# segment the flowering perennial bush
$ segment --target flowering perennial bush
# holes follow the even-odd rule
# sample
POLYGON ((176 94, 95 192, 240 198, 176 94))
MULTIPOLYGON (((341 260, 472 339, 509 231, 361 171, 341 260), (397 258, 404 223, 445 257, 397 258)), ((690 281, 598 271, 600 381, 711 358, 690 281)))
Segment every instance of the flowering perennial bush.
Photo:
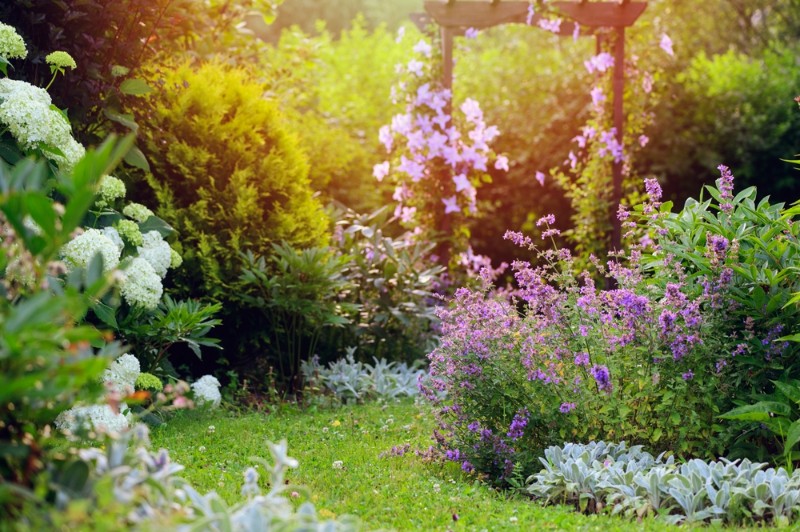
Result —
MULTIPOLYGON (((623 209, 619 214, 634 241, 627 254, 604 264, 593 258, 596 273, 613 283, 611 289, 601 289, 590 272, 576 269, 569 250, 540 250, 529 237, 510 231, 505 237, 538 253, 539 267, 519 260, 512 265, 518 288, 510 292, 493 292, 487 282, 483 289, 458 289, 450 308, 441 310, 443 337, 441 346, 430 354, 432 382, 424 391, 447 390, 447 401, 438 400, 441 427, 436 436, 444 456, 505 483, 519 463, 524 469, 545 446, 566 439, 620 438, 687 455, 712 456, 730 447, 730 434, 721 436, 716 416, 748 389, 735 367, 748 363, 735 330, 726 325, 740 306, 731 296, 748 285, 733 273, 744 245, 712 232, 707 215, 687 226, 709 228, 701 248, 694 249, 699 237, 683 238, 675 221, 691 211, 692 202, 681 215, 668 215, 657 182, 647 180, 648 199, 633 216, 623 209)), ((725 175, 709 193, 720 200, 720 217, 732 210, 730 178, 725 175)), ((757 341, 764 345, 767 360, 778 357, 785 345, 772 342, 780 335, 778 328, 757 341)), ((553 216, 540 219, 544 239, 557 236, 553 216)), ((745 234, 745 225, 730 232, 745 234)))
POLYGON ((97 229, 89 228, 64 246, 62 250, 62 259, 69 270, 87 267, 96 254, 100 254, 103 259, 103 270, 107 273, 117 268, 119 264, 121 251, 116 242, 103 231, 97 229))

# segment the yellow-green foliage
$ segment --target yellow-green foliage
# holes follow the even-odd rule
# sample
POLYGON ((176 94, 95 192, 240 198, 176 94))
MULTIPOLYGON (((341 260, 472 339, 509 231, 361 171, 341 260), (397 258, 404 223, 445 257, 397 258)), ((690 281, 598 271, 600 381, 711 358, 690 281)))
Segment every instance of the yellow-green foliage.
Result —
POLYGON ((246 70, 217 63, 206 63, 199 66, 183 63, 151 67, 146 74, 155 91, 147 98, 135 101, 140 143, 150 162, 152 173, 147 179, 158 201, 157 213, 180 232, 184 259, 183 276, 177 283, 192 291, 202 288, 207 294, 220 295, 229 281, 238 277, 239 251, 251 250, 257 254, 269 254, 270 243, 284 240, 298 247, 325 244, 329 222, 309 184, 307 159, 298 148, 295 136, 287 129, 275 103, 264 98, 264 88, 246 70))

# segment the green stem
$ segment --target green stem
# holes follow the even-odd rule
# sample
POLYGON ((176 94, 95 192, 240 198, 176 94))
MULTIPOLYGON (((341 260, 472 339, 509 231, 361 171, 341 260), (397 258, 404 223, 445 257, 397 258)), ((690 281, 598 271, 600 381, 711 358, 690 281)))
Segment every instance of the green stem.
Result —
POLYGON ((53 75, 50 81, 47 85, 44 90, 47 92, 55 80, 57 76, 58 72, 58 70, 53 71, 53 75))

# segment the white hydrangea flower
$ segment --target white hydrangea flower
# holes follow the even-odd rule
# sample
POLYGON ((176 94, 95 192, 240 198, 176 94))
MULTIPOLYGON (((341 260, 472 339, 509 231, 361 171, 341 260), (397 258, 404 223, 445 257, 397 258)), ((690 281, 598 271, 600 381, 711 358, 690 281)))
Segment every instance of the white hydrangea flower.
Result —
POLYGON ((0 23, 0 55, 7 59, 17 58, 24 59, 28 53, 23 39, 17 32, 15 28, 4 23, 0 23))
POLYGON ((149 262, 156 273, 160 278, 164 278, 171 263, 172 259, 172 252, 168 243, 164 241, 162 235, 157 231, 150 231, 143 235, 143 245, 137 247, 138 256, 149 262))
POLYGON ((102 432, 121 432, 125 430, 129 427, 129 419, 125 414, 126 406, 122 405, 119 413, 115 413, 109 405, 95 405, 91 406, 76 406, 60 414, 55 421, 55 425, 59 430, 66 431, 75 432, 81 429, 91 430, 92 429, 102 432))
POLYGON ((142 307, 146 309, 152 309, 156 308, 162 296, 163 288, 160 278, 148 261, 136 256, 124 271, 124 280, 121 284, 120 290, 123 297, 129 305, 142 307))
POLYGON ((112 239, 111 239, 101 230, 91 228, 63 246, 60 252, 68 270, 87 267, 93 257, 98 253, 102 255, 104 272, 109 272, 118 266, 120 259, 120 250, 112 239))
POLYGON ((130 203, 123 208, 123 214, 136 221, 142 223, 146 221, 150 217, 155 215, 150 209, 143 205, 138 203, 130 203))
POLYGON ((206 375, 191 385, 191 387, 195 395, 195 399, 198 405, 206 404, 207 403, 214 407, 218 407, 221 401, 221 395, 219 390, 220 382, 214 377, 210 375, 206 375))
POLYGON ((71 126, 66 118, 58 111, 51 107, 52 101, 47 91, 26 82, 4 78, 0 80, 0 120, 24 149, 34 149, 44 144, 60 150, 63 154, 45 153, 48 157, 56 162, 62 170, 69 171, 85 153, 85 149, 72 136, 71 126))
POLYGON ((141 372, 140 364, 137 358, 130 354, 124 354, 115 360, 104 373, 103 380, 110 385, 111 389, 124 395, 128 395, 134 392, 136 380, 141 372))
POLYGON ((86 152, 84 146, 79 143, 73 138, 69 137, 60 148, 64 155, 63 157, 59 155, 53 155, 52 157, 55 162, 59 164, 60 169, 65 172, 71 172, 75 166, 84 156, 86 152))
POLYGON ((100 208, 106 207, 118 199, 125 197, 126 193, 126 188, 124 182, 115 176, 107 175, 102 178, 102 179, 98 187, 96 205, 100 208))
POLYGON ((121 253, 124 248, 124 242, 121 237, 118 231, 114 227, 108 226, 102 229, 103 234, 113 242, 121 253))

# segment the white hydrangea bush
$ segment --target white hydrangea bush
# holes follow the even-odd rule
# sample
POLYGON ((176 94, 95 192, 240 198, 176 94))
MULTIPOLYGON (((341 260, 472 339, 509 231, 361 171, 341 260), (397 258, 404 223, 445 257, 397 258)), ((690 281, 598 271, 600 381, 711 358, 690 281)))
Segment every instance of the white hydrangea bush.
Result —
MULTIPOLYGON (((181 264, 181 258, 152 226, 139 235, 139 229, 155 215, 146 206, 132 202, 122 206, 127 190, 124 182, 116 176, 107 175, 100 180, 96 192, 93 224, 75 235, 61 250, 60 255, 68 271, 86 268, 97 254, 102 255, 104 272, 109 274, 119 267, 124 273, 117 276, 124 301, 132 306, 152 310, 158 305, 163 294, 162 282, 169 268, 181 264)), ((25 43, 13 27, 0 22, 0 72, 7 75, 0 78, 0 130, 6 130, 24 152, 38 150, 64 172, 70 172, 85 153, 84 147, 74 139, 70 122, 64 114, 54 106, 47 90, 23 81, 8 78, 5 67, 10 59, 23 59, 28 56, 25 43)), ((78 66, 66 52, 55 51, 47 56, 47 62, 58 72, 78 66)))
MULTIPOLYGON (((77 405, 61 413, 55 421, 56 428, 62 431, 73 434, 82 431, 88 431, 92 430, 104 433, 121 433, 128 429, 131 419, 131 413, 125 404, 120 404, 119 411, 114 411, 109 404, 84 406, 77 405)), ((109 391, 124 396, 133 393, 136 380, 140 374, 140 363, 134 355, 128 354, 123 354, 113 362, 104 373, 103 378, 104 383, 109 391)))
POLYGON ((219 390, 220 386, 220 382, 214 377, 210 375, 205 375, 191 385, 193 391, 195 396, 195 400, 198 405, 206 405, 215 408, 219 406, 222 398, 219 390))
POLYGON ((73 434, 82 431, 93 431, 104 433, 122 433, 130 427, 130 413, 126 405, 121 405, 119 411, 115 412, 110 406, 106 405, 75 406, 68 410, 63 412, 56 418, 55 423, 56 428, 66 433, 73 434))

